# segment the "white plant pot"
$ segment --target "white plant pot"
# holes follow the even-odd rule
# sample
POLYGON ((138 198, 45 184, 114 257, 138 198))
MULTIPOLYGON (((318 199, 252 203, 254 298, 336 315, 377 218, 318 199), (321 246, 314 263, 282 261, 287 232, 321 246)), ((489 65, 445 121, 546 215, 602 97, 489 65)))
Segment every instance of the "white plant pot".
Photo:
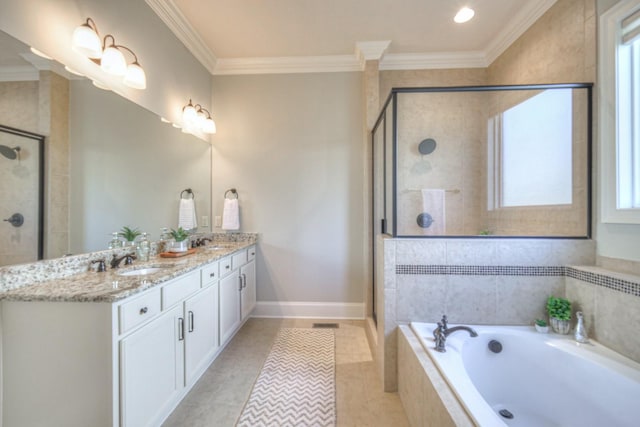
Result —
POLYGON ((536 330, 540 333, 545 333, 545 334, 549 332, 549 326, 539 326, 538 324, 534 324, 536 330))

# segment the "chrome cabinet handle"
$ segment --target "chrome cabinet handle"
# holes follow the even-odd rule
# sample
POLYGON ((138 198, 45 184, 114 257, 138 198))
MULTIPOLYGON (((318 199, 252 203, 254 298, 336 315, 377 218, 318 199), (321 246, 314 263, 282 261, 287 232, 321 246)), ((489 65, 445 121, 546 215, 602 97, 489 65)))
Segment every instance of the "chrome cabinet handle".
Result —
POLYGON ((189 327, 188 332, 191 333, 194 331, 194 315, 193 311, 190 311, 188 312, 189 316, 189 327))
POLYGON ((145 306, 140 309, 139 314, 142 315, 146 314, 148 311, 148 307, 145 306))
POLYGON ((238 276, 239 282, 239 289, 237 290, 242 291, 243 287, 243 281, 241 276, 238 276))
POLYGON ((242 276, 243 286, 241 287, 246 288, 246 274, 243 273, 242 276))
POLYGON ((184 340, 184 320, 181 316, 179 319, 178 317, 178 340, 180 341, 184 340))

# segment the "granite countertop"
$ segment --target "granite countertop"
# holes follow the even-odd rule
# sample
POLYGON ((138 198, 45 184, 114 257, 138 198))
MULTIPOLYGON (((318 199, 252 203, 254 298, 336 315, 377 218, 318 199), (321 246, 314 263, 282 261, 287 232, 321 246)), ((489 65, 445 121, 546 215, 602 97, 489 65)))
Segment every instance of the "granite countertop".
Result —
POLYGON ((199 268, 209 263, 227 256, 255 244, 250 241, 240 241, 236 242, 225 242, 223 246, 212 245, 197 249, 196 253, 176 258, 169 258, 153 257, 147 262, 134 261, 133 264, 115 269, 108 268, 106 272, 100 272, 90 271, 78 273, 67 277, 49 280, 5 291, 0 293, 0 300, 11 301, 46 301, 69 302, 115 302, 159 285, 167 281, 199 268), (156 273, 140 276, 125 276, 117 274, 131 270, 153 266, 164 267, 156 273))

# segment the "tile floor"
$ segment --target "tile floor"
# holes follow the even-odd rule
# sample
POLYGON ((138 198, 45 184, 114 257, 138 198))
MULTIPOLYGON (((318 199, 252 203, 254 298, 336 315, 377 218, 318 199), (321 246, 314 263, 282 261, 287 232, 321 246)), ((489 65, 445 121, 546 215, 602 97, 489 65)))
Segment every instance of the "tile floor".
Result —
MULTIPOLYGON (((248 320, 163 425, 165 427, 233 427, 247 399, 280 327, 311 327, 314 322, 328 322, 324 320, 302 319, 273 319, 253 318, 248 320)), ((364 321, 351 320, 331 321, 340 324, 336 331, 336 377, 337 423, 338 427, 381 426, 403 427, 409 425, 397 393, 384 393, 367 342, 364 321)))

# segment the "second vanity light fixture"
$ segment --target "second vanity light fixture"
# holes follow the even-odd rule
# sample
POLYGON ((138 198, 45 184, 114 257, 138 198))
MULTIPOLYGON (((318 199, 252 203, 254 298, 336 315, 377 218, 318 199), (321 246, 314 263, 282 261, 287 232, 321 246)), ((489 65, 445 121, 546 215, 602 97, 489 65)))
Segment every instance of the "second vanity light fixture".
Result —
POLYGON ((86 56, 93 61, 98 64, 103 71, 109 74, 123 77, 123 83, 127 86, 136 89, 146 89, 146 76, 144 71, 138 62, 137 55, 129 48, 123 45, 117 44, 113 35, 108 34, 101 40, 95 23, 91 18, 87 18, 86 22, 75 29, 72 38, 72 46, 73 50, 86 56), (127 51, 132 55, 134 59, 132 63, 127 64, 123 51, 127 51))
POLYGON ((216 134, 216 125, 209 111, 205 109, 199 104, 193 104, 191 98, 188 104, 185 105, 182 110, 182 126, 183 132, 190 133, 197 133, 199 132, 207 134, 216 134))

